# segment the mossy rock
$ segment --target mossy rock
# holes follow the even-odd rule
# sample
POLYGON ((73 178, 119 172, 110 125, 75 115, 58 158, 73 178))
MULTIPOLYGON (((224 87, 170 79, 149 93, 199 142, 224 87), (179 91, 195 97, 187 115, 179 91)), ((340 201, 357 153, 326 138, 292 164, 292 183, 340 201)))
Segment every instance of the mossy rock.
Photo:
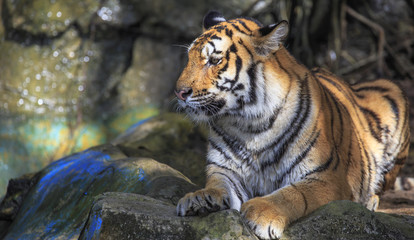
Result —
POLYGON ((203 125, 196 125, 185 117, 184 115, 171 113, 164 113, 130 129, 116 139, 112 143, 120 148, 123 152, 129 156, 142 157, 149 157, 166 164, 178 170, 191 179, 193 182, 202 187, 205 185, 205 162, 207 146, 208 130, 203 125))

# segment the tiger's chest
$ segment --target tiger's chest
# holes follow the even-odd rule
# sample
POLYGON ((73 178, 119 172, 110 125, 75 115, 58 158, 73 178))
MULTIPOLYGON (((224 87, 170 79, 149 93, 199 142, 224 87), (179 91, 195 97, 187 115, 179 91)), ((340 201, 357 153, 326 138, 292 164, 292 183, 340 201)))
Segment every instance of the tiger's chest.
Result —
POLYGON ((300 179, 304 172, 301 167, 296 166, 294 170, 292 168, 292 163, 297 155, 295 150, 298 143, 294 141, 287 144, 283 134, 278 133, 277 128, 271 128, 261 131, 254 130, 250 132, 244 128, 226 125, 221 126, 212 126, 212 131, 210 135, 210 145, 208 157, 208 162, 213 163, 224 168, 229 169, 240 179, 251 197, 266 195, 280 188, 300 179))

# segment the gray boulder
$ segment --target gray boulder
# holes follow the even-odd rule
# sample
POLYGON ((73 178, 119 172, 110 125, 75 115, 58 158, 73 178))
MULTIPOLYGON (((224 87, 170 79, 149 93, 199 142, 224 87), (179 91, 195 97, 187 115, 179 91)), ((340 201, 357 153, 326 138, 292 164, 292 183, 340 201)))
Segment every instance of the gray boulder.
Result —
POLYGON ((144 196, 135 194, 125 193, 105 193, 97 198, 93 206, 87 223, 79 239, 166 239, 170 240, 218 239, 257 239, 252 233, 242 220, 238 211, 232 210, 223 211, 203 217, 178 217, 175 212, 175 205, 144 196))

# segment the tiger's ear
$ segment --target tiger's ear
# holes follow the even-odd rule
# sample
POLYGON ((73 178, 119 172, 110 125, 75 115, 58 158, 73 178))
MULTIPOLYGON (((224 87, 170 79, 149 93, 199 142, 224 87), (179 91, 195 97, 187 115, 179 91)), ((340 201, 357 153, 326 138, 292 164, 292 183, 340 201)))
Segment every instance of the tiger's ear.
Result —
POLYGON ((277 24, 272 24, 264 27, 258 28, 253 35, 255 39, 254 38, 254 43, 256 52, 260 55, 267 55, 279 49, 280 46, 286 38, 289 30, 289 26, 287 21, 284 20, 277 24))
POLYGON ((225 22, 226 20, 222 15, 220 12, 214 11, 210 11, 204 16, 203 21, 203 32, 207 30, 211 27, 222 22, 225 22))

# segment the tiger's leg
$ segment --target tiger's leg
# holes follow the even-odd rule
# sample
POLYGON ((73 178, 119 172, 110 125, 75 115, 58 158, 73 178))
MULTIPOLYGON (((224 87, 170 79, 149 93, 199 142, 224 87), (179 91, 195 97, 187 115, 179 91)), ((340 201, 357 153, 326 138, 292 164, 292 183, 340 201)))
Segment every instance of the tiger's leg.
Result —
POLYGON ((376 211, 378 209, 379 203, 380 200, 378 195, 375 195, 371 196, 368 200, 367 205, 366 203, 366 208, 372 211, 376 211))
POLYGON ((180 216, 203 215, 208 213, 226 209, 235 209, 239 210, 243 202, 247 201, 248 197, 244 189, 233 172, 219 168, 215 166, 210 166, 207 170, 207 179, 205 188, 192 193, 186 194, 179 202, 177 206, 177 214, 180 216))
POLYGON ((395 164, 393 168, 384 176, 384 180, 383 187, 382 191, 388 190, 394 186, 397 176, 400 170, 403 166, 405 162, 408 158, 409 150, 409 138, 406 139, 407 143, 405 143, 403 148, 397 156, 395 160, 395 164))
POLYGON ((335 200, 351 198, 351 192, 349 187, 335 185, 335 181, 329 180, 322 180, 315 178, 308 178, 301 181, 278 190, 266 196, 253 198, 242 205, 241 212, 250 226, 260 238, 269 239, 280 238, 283 232, 288 225, 299 218, 308 214, 321 206, 335 200))

